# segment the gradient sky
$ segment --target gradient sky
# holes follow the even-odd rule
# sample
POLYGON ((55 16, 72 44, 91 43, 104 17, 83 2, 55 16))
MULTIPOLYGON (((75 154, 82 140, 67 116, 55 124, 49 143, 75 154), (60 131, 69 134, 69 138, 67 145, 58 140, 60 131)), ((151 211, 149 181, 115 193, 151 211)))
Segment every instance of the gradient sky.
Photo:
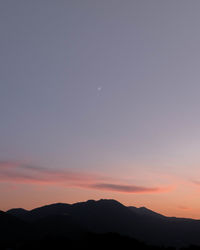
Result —
POLYGON ((0 0, 0 183, 0 210, 6 210, 12 207, 23 207, 29 209, 48 203, 63 202, 70 203, 89 199, 110 198, 116 199, 126 205, 144 206, 167 215, 200 218, 200 155, 200 69, 200 0, 170 0, 166 1, 154 0, 57 0, 36 0, 32 1, 20 0, 0 0))

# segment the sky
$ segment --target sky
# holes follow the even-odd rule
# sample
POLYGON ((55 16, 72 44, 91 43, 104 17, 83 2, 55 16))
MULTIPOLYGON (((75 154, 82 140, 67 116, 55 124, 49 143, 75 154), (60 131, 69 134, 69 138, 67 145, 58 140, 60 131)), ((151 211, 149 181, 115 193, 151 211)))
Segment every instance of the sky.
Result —
POLYGON ((72 203, 92 199, 115 199, 126 205, 144 206, 169 216, 200 218, 200 159, 199 155, 200 143, 200 117, 199 113, 200 101, 199 95, 200 91, 200 54, 199 1, 175 0, 162 1, 158 0, 83 0, 37 0, 33 1, 19 0, 0 0, 0 183, 0 209, 5 211, 14 207, 21 207, 29 209, 46 204, 58 202, 72 203))

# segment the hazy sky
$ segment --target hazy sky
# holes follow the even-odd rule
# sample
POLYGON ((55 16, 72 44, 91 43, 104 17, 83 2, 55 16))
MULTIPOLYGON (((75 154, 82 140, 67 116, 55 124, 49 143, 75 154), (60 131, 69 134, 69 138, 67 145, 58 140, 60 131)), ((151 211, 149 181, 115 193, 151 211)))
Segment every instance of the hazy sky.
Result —
POLYGON ((0 182, 0 209, 5 210, 12 207, 20 207, 31 208, 51 202, 75 202, 89 199, 114 198, 125 204, 148 207, 164 214, 200 218, 200 204, 199 200, 200 188, 200 69, 200 1, 194 0, 122 0, 36 0, 32 1, 22 0, 0 0, 0 182))

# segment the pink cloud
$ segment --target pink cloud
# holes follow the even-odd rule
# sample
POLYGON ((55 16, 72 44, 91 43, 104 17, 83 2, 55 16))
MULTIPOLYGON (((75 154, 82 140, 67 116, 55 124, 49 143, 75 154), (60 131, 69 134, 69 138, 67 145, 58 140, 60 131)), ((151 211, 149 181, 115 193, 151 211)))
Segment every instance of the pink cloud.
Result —
POLYGON ((92 188, 100 189, 105 190, 120 192, 125 193, 159 193, 167 190, 169 189, 157 187, 148 187, 132 185, 122 185, 110 183, 98 183, 96 184, 91 185, 92 188))
POLYGON ((169 191, 169 188, 155 187, 149 187, 134 185, 128 185, 123 183, 119 183, 119 181, 112 178, 107 177, 103 177, 99 175, 94 175, 86 173, 76 172, 68 170, 58 170, 48 169, 41 167, 14 162, 0 162, 0 182, 24 183, 37 184, 53 185, 62 186, 67 186, 83 188, 91 189, 95 189, 107 191, 127 193, 159 193, 169 191))
POLYGON ((200 181, 192 180, 192 183, 198 186, 200 186, 200 181))
POLYGON ((43 183, 52 183, 72 181, 74 182, 79 181, 91 181, 91 180, 96 177, 90 174, 78 173, 67 170, 61 170, 49 169, 42 167, 35 166, 18 163, 0 162, 0 181, 13 181, 18 182, 43 183))
POLYGON ((177 207, 182 210, 190 210, 192 208, 187 206, 181 205, 177 207))

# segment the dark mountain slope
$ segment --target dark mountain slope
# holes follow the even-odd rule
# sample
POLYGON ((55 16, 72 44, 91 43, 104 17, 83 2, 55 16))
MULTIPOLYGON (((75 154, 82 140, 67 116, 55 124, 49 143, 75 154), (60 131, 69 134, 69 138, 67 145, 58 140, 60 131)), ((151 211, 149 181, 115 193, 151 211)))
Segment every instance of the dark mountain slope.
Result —
POLYGON ((61 203, 55 203, 57 204, 52 204, 43 206, 29 211, 21 208, 15 209, 11 209, 6 212, 13 215, 14 215, 21 219, 31 221, 38 219, 40 219, 48 216, 62 214, 66 214, 67 209, 72 205, 61 203))
POLYGON ((102 233, 113 232, 133 237, 154 244, 179 245, 187 245, 191 243, 196 244, 200 244, 200 220, 171 218, 163 216, 145 208, 133 208, 127 207, 114 200, 100 200, 98 201, 90 200, 86 202, 82 202, 70 205, 61 203, 49 205, 34 209, 30 211, 21 213, 15 210, 11 212, 21 219, 23 213, 24 213, 24 220, 31 221, 33 227, 35 231, 42 235, 46 234, 67 235, 71 234, 75 235, 81 232, 87 232, 102 233))
POLYGON ((6 212, 9 214, 15 216, 21 219, 26 221, 27 219, 28 221, 29 215, 29 211, 21 208, 13 208, 15 209, 11 209, 6 212))
POLYGON ((134 212, 139 214, 142 215, 147 216, 151 216, 163 218, 167 217, 163 215, 155 212, 145 207, 135 208, 137 207, 130 206, 129 208, 134 212))
POLYGON ((29 223, 23 221, 16 217, 1 211, 0 212, 0 235, 1 239, 7 240, 13 240, 25 237, 29 238, 31 236, 32 232, 31 228, 29 224, 29 223))

